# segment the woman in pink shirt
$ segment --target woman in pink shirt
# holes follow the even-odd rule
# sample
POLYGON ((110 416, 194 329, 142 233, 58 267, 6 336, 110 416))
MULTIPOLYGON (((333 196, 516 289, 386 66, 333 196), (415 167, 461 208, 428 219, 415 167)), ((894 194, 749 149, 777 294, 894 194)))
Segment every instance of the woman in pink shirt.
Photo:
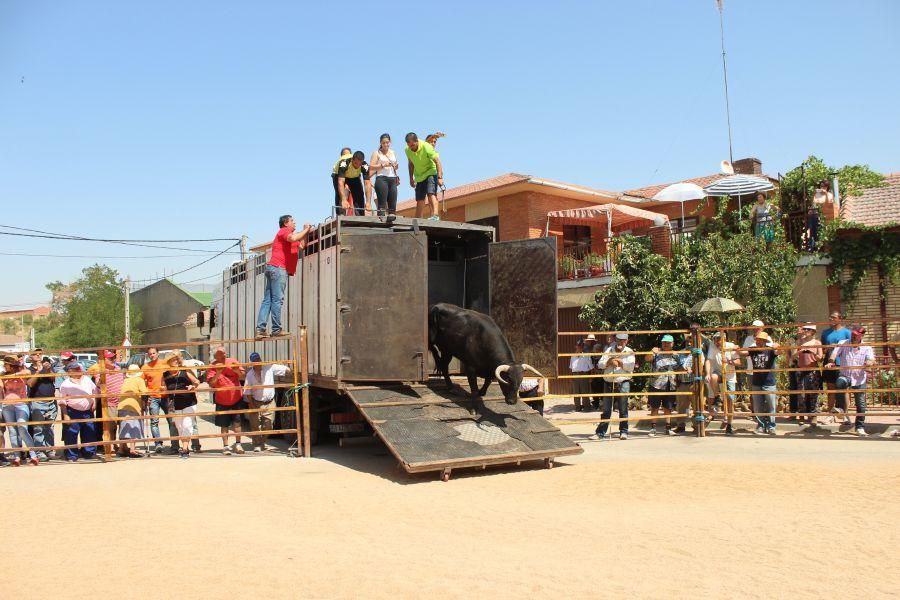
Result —
MULTIPOLYGON (((9 432, 10 446, 14 448, 28 447, 28 452, 31 464, 37 466, 39 462, 36 454, 33 449, 34 443, 25 424, 29 420, 30 412, 27 396, 26 377, 31 377, 31 372, 21 366, 18 358, 14 356, 3 357, 4 375, 21 375, 21 377, 0 380, 0 388, 3 400, 2 409, 2 416, 9 432)), ((10 460, 11 465, 17 466, 21 465, 21 452, 15 452, 10 460)))

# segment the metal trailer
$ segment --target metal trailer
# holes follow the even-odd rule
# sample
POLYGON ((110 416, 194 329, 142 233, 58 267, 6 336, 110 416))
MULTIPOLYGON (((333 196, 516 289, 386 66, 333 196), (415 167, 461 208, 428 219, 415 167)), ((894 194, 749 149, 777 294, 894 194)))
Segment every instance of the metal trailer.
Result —
MULTIPOLYGON (((471 413, 472 401, 459 390, 449 393, 428 380, 434 365, 428 347, 428 307, 437 302, 447 302, 491 315, 506 335, 518 361, 536 366, 547 378, 557 375, 556 243, 554 237, 494 243, 494 228, 454 222, 396 218, 389 222, 380 217, 340 216, 318 226, 311 234, 294 276, 290 278, 283 313, 283 329, 294 332, 301 323, 308 329, 308 362, 316 413, 335 409, 335 401, 352 402, 409 473, 435 469, 449 476, 449 468, 545 459, 550 465, 554 456, 581 453, 581 449, 521 401, 511 406, 489 400, 501 395, 495 385, 477 414, 471 413), (491 436, 478 435, 478 429, 490 429, 491 436)), ((218 317, 220 339, 247 339, 255 335, 255 319, 265 285, 264 272, 269 253, 259 253, 224 272, 222 303, 218 317)), ((289 355, 288 341, 275 339, 230 346, 230 355, 246 361, 251 351, 259 351, 267 360, 289 355)))

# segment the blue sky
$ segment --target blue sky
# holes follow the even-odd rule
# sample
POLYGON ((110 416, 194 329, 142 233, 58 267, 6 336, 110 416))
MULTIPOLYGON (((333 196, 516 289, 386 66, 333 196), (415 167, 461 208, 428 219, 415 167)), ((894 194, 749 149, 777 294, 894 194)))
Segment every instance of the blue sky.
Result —
MULTIPOLYGON (((333 200, 329 171, 343 144, 370 153, 385 130, 399 142, 406 131, 449 133, 439 144, 449 187, 511 171, 612 190, 620 190, 711 173, 728 154, 723 99, 718 15, 713 0, 554 2, 355 3, 107 1, 0 1, 0 197, 7 209, 0 224, 90 237, 160 239, 249 237, 253 243, 272 238, 278 214, 293 213, 301 223, 323 221, 333 200)), ((884 172, 900 170, 900 35, 900 3, 891 0, 831 1, 725 0, 725 20, 735 157, 758 156, 769 174, 786 171, 813 153, 832 164, 865 163, 884 172)), ((0 308, 47 299, 46 281, 74 279, 84 266, 101 261, 138 280, 184 269, 211 255, 93 243, 56 241, 0 236, 0 250, 14 274, 0 290, 0 308), (12 256, 8 253, 92 256, 173 256, 166 258, 97 259, 12 256)), ((219 272, 232 257, 224 256, 175 278, 178 282, 219 272)), ((222 250, 227 243, 193 244, 182 247, 222 250)))

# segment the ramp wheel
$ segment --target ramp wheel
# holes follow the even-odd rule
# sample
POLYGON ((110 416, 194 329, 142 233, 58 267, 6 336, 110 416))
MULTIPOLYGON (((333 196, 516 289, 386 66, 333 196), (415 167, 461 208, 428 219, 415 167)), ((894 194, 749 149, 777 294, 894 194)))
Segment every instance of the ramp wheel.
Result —
POLYGON ((549 457, 544 459, 544 462, 545 468, 550 469, 554 468, 554 459, 549 457))
POLYGON ((449 481, 451 474, 451 469, 449 468, 445 468, 442 472, 440 477, 442 482, 446 482, 449 481))

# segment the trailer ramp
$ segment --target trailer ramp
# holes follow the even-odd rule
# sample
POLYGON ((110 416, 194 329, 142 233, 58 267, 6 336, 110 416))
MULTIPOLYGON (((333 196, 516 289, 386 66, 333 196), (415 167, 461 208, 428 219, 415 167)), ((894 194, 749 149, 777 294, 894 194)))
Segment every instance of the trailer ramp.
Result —
POLYGON ((452 469, 542 460, 550 468, 555 457, 583 453, 581 448, 524 402, 518 401, 513 405, 489 399, 503 397, 499 387, 495 383, 488 389, 485 402, 473 402, 458 385, 448 391, 443 381, 418 384, 350 387, 344 390, 376 433, 408 473, 440 471, 443 479, 448 480, 452 469))

